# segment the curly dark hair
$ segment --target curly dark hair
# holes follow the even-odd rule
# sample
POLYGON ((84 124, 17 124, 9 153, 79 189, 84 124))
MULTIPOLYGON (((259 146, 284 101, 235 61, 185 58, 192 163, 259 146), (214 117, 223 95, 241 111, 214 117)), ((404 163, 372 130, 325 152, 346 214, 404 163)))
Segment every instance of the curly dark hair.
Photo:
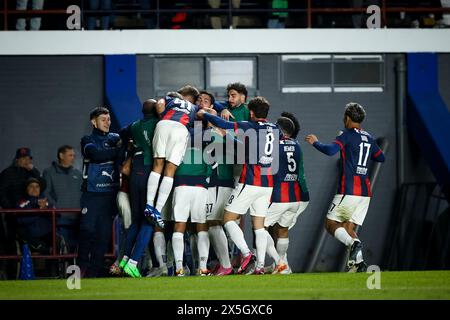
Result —
POLYGON ((354 102, 351 102, 346 105, 344 114, 350 118, 353 122, 358 123, 362 123, 365 118, 366 113, 363 107, 359 104, 354 102))

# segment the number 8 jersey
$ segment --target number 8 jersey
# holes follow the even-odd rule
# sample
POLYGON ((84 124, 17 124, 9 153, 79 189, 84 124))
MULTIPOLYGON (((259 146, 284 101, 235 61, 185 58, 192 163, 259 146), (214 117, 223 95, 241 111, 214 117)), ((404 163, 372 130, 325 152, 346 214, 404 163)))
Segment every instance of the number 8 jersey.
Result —
POLYGON ((369 158, 376 161, 382 155, 382 151, 369 133, 361 129, 352 128, 350 129, 346 129, 338 136, 334 142, 339 145, 341 158, 341 174, 338 187, 338 194, 341 194, 371 197, 371 188, 368 173, 368 162, 369 158))
POLYGON ((238 134, 238 139, 241 138, 239 131, 244 132, 245 146, 245 161, 239 182, 243 184, 264 187, 273 187, 272 165, 274 154, 274 146, 278 145, 279 137, 279 128, 274 124, 261 119, 257 121, 245 121, 235 122, 234 125, 235 134, 238 134))

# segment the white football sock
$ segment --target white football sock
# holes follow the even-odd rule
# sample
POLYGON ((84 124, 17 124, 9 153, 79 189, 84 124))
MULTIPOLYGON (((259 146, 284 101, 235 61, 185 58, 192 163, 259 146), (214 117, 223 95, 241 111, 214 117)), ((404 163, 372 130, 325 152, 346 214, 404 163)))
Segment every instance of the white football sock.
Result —
POLYGON ((277 265, 280 259, 280 256, 277 251, 275 247, 274 241, 270 234, 269 234, 266 229, 267 245, 267 253, 273 260, 277 265))
POLYGON ((243 231, 240 228, 235 221, 228 221, 224 226, 230 237, 237 247, 238 247, 242 254, 242 256, 247 256, 250 252, 250 251, 244 237, 243 231))
POLYGON ((209 230, 216 254, 219 260, 222 267, 227 268, 231 268, 231 263, 229 254, 228 249, 228 240, 222 226, 214 226, 209 228, 209 230))
POLYGON ((166 253, 166 243, 164 235, 164 233, 159 231, 155 233, 153 239, 155 254, 157 260, 160 268, 166 265, 167 258, 166 253))
POLYGON ((202 269, 206 269, 207 267, 207 262, 209 253, 210 243, 207 231, 200 231, 202 232, 198 232, 198 241, 197 248, 198 246, 199 264, 199 268, 202 269))
POLYGON ((267 244, 267 234, 265 228, 260 228, 262 229, 254 230, 255 234, 256 251, 257 261, 257 268, 263 268, 265 263, 265 259, 267 244))
POLYGON ((152 171, 149 176, 147 184, 147 204, 154 205, 154 201, 159 184, 159 182, 161 175, 153 171, 152 171))
POLYGON ((172 236, 172 245, 174 256, 177 271, 181 269, 183 266, 183 262, 184 242, 184 234, 179 232, 174 232, 172 236))
POLYGON ((158 196, 155 208, 160 212, 161 212, 169 196, 172 189, 174 179, 172 177, 164 176, 161 183, 160 188, 159 186, 158 196))
POLYGON ((336 229, 334 233, 334 237, 345 245, 348 246, 350 246, 353 242, 353 238, 349 235, 344 227, 340 227, 336 229))
POLYGON ((281 259, 287 264, 288 264, 287 257, 287 252, 289 244, 289 238, 278 238, 276 247, 277 249, 277 251, 281 259))

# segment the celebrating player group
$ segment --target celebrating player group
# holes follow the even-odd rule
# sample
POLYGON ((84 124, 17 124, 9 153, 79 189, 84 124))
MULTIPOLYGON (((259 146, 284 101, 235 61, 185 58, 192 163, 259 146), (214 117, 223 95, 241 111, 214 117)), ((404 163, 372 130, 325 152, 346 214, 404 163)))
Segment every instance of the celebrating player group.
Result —
MULTIPOLYGON (((247 88, 239 82, 227 85, 227 102, 218 102, 212 94, 187 85, 174 92, 168 92, 164 98, 145 101, 142 109, 143 117, 121 130, 119 134, 125 155, 122 165, 121 189, 117 201, 126 235, 121 247, 120 256, 110 269, 111 274, 135 277, 169 275, 171 267, 177 277, 191 274, 224 276, 234 274, 290 274, 292 270, 288 262, 289 232, 309 204, 310 198, 304 171, 303 152, 297 139, 301 127, 295 114, 284 112, 278 115, 275 124, 268 120, 270 102, 260 96, 247 100, 247 88), (244 217, 248 212, 251 217, 254 239, 245 239, 243 230, 244 217), (189 270, 186 253, 187 244, 192 252, 194 270, 189 270), (144 274, 144 259, 151 256, 151 268, 144 274), (270 257, 271 265, 265 266, 266 253, 270 257), (151 254, 145 255, 147 247, 151 254)), ((304 139, 320 152, 330 156, 340 152, 342 164, 337 193, 333 200, 325 221, 325 230, 349 248, 347 266, 350 272, 366 271, 366 266, 362 253, 362 244, 354 229, 363 224, 370 203, 371 189, 368 174, 369 159, 384 162, 384 155, 372 136, 361 128, 366 112, 359 103, 349 103, 345 106, 342 133, 330 144, 322 144, 313 133, 308 135, 304 139)))

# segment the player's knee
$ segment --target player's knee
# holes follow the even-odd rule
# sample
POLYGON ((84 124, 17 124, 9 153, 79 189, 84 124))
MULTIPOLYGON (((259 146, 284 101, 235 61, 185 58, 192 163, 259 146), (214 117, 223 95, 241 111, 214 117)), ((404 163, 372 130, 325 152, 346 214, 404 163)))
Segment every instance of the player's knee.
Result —
POLYGON ((253 229, 256 230, 260 229, 264 229, 264 217, 262 217, 254 216, 253 218, 252 216, 252 221, 253 229))
POLYGON ((278 238, 288 238, 288 228, 279 228, 278 231, 278 238))
POLYGON ((197 223, 196 226, 196 230, 197 232, 208 231, 208 224, 204 223, 197 223))
POLYGON ((164 168, 164 176, 173 177, 174 177, 177 167, 175 164, 168 162, 166 162, 166 164, 164 168))
POLYGON ((239 215, 236 214, 228 211, 225 211, 224 216, 224 224, 230 221, 236 221, 234 220, 238 219, 239 215))
POLYGON ((176 222, 174 228, 174 232, 177 232, 184 233, 186 229, 186 222, 176 222))
POLYGON ((207 222, 209 227, 222 226, 222 221, 216 220, 210 220, 207 222))
POLYGON ((154 158, 153 167, 152 171, 156 172, 161 174, 163 172, 164 168, 165 159, 163 158, 154 158))
POLYGON ((335 230, 339 227, 339 223, 335 221, 328 219, 326 219, 325 222, 325 228, 329 234, 334 235, 335 230))

